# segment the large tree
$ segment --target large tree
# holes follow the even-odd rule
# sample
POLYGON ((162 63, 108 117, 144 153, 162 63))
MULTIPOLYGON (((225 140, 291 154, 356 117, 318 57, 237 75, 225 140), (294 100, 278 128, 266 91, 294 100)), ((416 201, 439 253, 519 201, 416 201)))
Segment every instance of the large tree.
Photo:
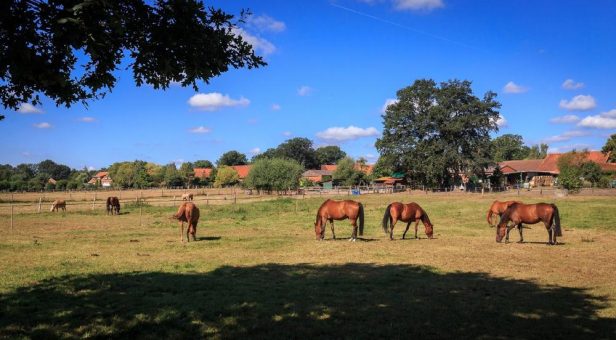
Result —
POLYGON ((303 172, 303 168, 297 161, 293 160, 274 158, 266 158, 255 161, 245 181, 247 187, 270 192, 274 190, 279 191, 284 191, 292 189, 297 189, 299 185, 299 180, 303 172))
POLYGON ((469 81, 452 80, 438 85, 432 80, 416 80, 414 84, 397 92, 398 102, 388 106, 383 118, 383 136, 376 141, 376 147, 382 155, 395 159, 394 167, 405 169, 408 176, 431 186, 450 185, 457 175, 463 173, 474 173, 481 174, 491 161, 489 153, 490 147, 490 132, 499 130, 496 123, 499 117, 500 103, 495 100, 496 94, 488 91, 481 100, 474 95, 469 81))
POLYGON ((313 169, 318 167, 318 164, 315 151, 313 148, 312 141, 306 138, 297 137, 288 140, 279 145, 276 150, 277 157, 291 159, 296 161, 306 169, 313 169))
POLYGON ((616 162, 616 134, 612 134, 608 139, 602 149, 602 152, 607 155, 609 152, 609 161, 612 162, 616 162))
POLYGON ((247 164, 247 159, 246 155, 234 150, 226 152, 222 155, 221 156, 217 162, 217 166, 219 167, 224 166, 228 166, 243 165, 247 164))
POLYGON ((526 158, 528 155, 529 149, 530 148, 524 145, 522 136, 513 134, 505 134, 494 139, 491 143, 491 149, 492 157, 494 162, 498 162, 510 160, 520 160, 526 158))
POLYGON ((323 146, 325 147, 320 147, 315 150, 317 160, 319 165, 328 164, 336 164, 340 160, 346 157, 346 153, 341 150, 339 146, 323 146))
POLYGON ((201 0, 159 0, 155 1, 135 0, 57 0, 53 1, 33 0, 6 0, 0 2, 0 98, 5 109, 17 109, 21 103, 40 104, 39 94, 44 94, 57 104, 68 106, 72 104, 102 97, 114 87, 116 82, 115 72, 123 60, 128 56, 136 85, 148 84, 155 88, 166 88, 173 82, 179 82, 183 86, 191 86, 197 91, 197 81, 201 80, 206 82, 231 68, 266 66, 262 58, 256 55, 251 45, 245 41, 235 28, 246 17, 243 11, 239 20, 221 10, 212 7, 206 8, 201 0))
POLYGON ((543 159, 547 156, 547 152, 549 147, 547 144, 542 143, 539 145, 534 145, 528 149, 528 154, 525 159, 543 159))

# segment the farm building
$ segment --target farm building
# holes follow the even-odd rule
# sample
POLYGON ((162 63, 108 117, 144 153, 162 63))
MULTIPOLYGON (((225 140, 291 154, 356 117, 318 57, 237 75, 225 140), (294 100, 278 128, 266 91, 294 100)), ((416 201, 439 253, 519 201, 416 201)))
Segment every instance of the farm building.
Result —
POLYGON ((236 166, 231 166, 238 174, 240 182, 241 181, 243 181, 248 175, 250 171, 251 167, 251 165, 234 165, 236 166))
POLYGON ((212 174, 213 169, 211 168, 195 168, 193 169, 194 173, 194 176, 201 179, 209 179, 212 174))
MULTIPOLYGON (((506 179, 506 184, 511 186, 521 182, 530 184, 530 186, 553 186, 560 172, 558 168, 558 160, 564 154, 560 153, 552 153, 547 155, 544 159, 526 160, 513 160, 500 162, 499 166, 506 179)), ((586 155, 587 160, 597 163, 605 173, 616 173, 616 163, 609 163, 609 154, 604 154, 599 151, 589 151, 586 155)))
POLYGON ((108 188, 112 186, 113 182, 111 178, 109 177, 109 173, 105 171, 100 171, 102 172, 99 172, 91 178, 88 182, 88 184, 93 185, 100 185, 101 187, 108 188))
POLYGON ((306 179, 325 188, 331 188, 333 179, 333 171, 329 170, 307 170, 302 174, 302 178, 306 179))
MULTIPOLYGON (((355 164, 354 168, 363 172, 367 175, 369 175, 373 172, 374 164, 367 164, 355 163, 355 164)), ((326 165, 321 165, 321 170, 330 171, 333 173, 337 168, 337 165, 333 164, 324 164, 326 165)))

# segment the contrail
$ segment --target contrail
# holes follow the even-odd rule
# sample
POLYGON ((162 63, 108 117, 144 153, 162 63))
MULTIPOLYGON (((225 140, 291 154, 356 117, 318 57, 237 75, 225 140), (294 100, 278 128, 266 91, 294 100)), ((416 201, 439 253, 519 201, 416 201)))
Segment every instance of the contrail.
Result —
POLYGON ((385 19, 375 16, 340 5, 334 3, 330 3, 331 6, 336 7, 349 12, 362 16, 385 23, 394 26, 426 36, 431 38, 458 45, 466 48, 479 49, 475 47, 461 42, 456 41, 440 36, 429 33, 407 26, 385 19))

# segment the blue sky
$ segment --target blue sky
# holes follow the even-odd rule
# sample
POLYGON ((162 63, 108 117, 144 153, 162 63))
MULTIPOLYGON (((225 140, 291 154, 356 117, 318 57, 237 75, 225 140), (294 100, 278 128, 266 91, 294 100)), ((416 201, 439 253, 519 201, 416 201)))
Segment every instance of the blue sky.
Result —
POLYGON ((521 134, 527 144, 548 143, 552 152, 567 151, 573 148, 601 149, 610 134, 616 133, 616 1, 519 1, 398 0, 224 1, 206 2, 238 15, 242 8, 249 8, 254 15, 238 31, 256 46, 257 53, 264 56, 269 65, 255 70, 232 70, 200 87, 200 91, 175 85, 164 92, 147 86, 135 87, 131 72, 118 71, 118 85, 104 99, 91 102, 88 108, 76 103, 72 108, 57 107, 47 99, 37 108, 24 104, 19 112, 9 112, 0 124, 0 163, 34 163, 49 159, 76 168, 91 167, 97 169, 118 161, 143 160, 162 164, 203 159, 215 161, 226 151, 237 150, 249 157, 294 137, 310 138, 316 147, 336 144, 353 157, 365 157, 373 163, 379 155, 373 145, 382 130, 382 109, 387 100, 395 98, 395 92, 421 78, 432 78, 438 82, 453 79, 472 80, 475 95, 481 97, 489 89, 498 93, 504 125, 495 136, 507 133, 521 134))

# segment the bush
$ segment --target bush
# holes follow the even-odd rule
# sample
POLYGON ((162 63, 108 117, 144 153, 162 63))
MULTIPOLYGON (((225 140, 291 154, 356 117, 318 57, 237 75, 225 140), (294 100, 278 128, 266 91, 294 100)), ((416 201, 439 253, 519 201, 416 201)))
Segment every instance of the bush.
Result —
POLYGON ((291 160, 275 158, 270 159, 265 158, 257 160, 252 166, 251 170, 244 184, 250 188, 270 192, 274 190, 278 191, 291 190, 297 189, 299 185, 299 180, 303 171, 303 167, 295 160, 291 160))

